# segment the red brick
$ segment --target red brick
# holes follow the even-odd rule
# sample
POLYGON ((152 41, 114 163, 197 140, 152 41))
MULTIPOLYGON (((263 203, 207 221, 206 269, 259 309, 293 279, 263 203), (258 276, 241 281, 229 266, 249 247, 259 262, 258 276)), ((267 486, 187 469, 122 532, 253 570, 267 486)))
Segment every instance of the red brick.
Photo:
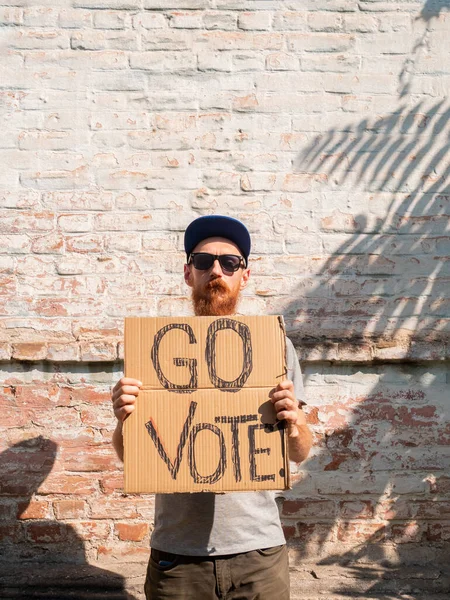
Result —
POLYGON ((431 492, 438 494, 445 494, 450 495, 450 476, 442 475, 438 475, 440 476, 435 476, 431 482, 431 492))
POLYGON ((11 521, 15 519, 17 512, 17 508, 13 500, 8 500, 0 499, 0 521, 11 521))
POLYGON ((25 532, 28 539, 33 542, 40 543, 58 543, 68 541, 73 535, 70 528, 63 524, 52 522, 35 523, 31 522, 26 524, 25 532))
POLYGON ((117 358, 117 343, 113 342, 103 342, 100 341, 96 342, 83 342, 80 344, 81 354, 81 360, 84 362, 109 361, 115 361, 117 358))
POLYGON ((350 518, 353 519, 365 519, 373 517, 374 512, 372 502, 369 500, 360 500, 358 501, 342 501, 339 503, 340 513, 341 518, 346 519, 350 518))
POLYGON ((450 523, 437 523, 429 524, 426 533, 426 539, 430 542, 446 542, 450 540, 450 523))
POLYGON ((17 360, 28 360, 32 361, 37 360, 41 360, 46 358, 47 350, 46 344, 36 343, 20 343, 18 344, 14 344, 12 348, 12 357, 17 360))
POLYGON ((330 500, 306 499, 308 500, 285 500, 283 504, 282 515, 289 517, 306 518, 313 517, 317 520, 326 520, 333 519, 336 513, 335 503, 330 500))
POLYGON ((377 512, 381 518, 389 521, 397 519, 403 519, 405 520, 411 518, 413 513, 412 512, 413 509, 412 504, 409 499, 401 499, 392 500, 394 499, 389 499, 379 503, 377 507, 377 512))
POLYGON ((58 473, 51 473, 38 489, 39 494, 65 494, 88 495, 93 493, 96 489, 97 478, 86 475, 70 475, 58 473))
MULTIPOLYGON (((108 398, 106 405, 101 407, 95 406, 84 408, 80 412, 81 421, 84 425, 100 429, 111 429, 115 428, 116 420, 113 412, 111 399, 108 398)), ((112 432, 110 437, 112 437, 112 432)))
POLYGON ((444 501, 428 501, 410 502, 413 506, 414 516, 421 520, 430 520, 437 519, 442 521, 449 520, 450 522, 450 503, 449 499, 444 501))
POLYGON ((86 507, 86 502, 83 500, 61 500, 53 502, 54 511, 57 519, 76 519, 85 517, 86 507))
POLYGON ((0 524, 0 542, 2 543, 10 541, 16 543, 23 539, 23 530, 19 523, 7 524, 0 524))
POLYGON ((141 541, 147 534, 149 530, 149 525, 146 523, 115 523, 115 530, 118 535, 119 539, 125 541, 141 541))
POLYGON ((115 492, 122 492, 124 483, 123 478, 123 471, 118 473, 111 473, 104 477, 100 481, 100 487, 102 491, 106 494, 111 494, 115 492))
POLYGON ((139 516, 137 512, 132 499, 128 498, 123 499, 121 498, 99 498, 91 501, 91 516, 95 519, 113 519, 118 517, 123 518, 136 518, 139 516))
POLYGON ((68 471, 83 472, 103 472, 117 469, 120 462, 111 444, 110 446, 94 446, 83 448, 76 447, 64 448, 62 449, 60 458, 64 465, 64 469, 68 471))
POLYGON ((295 537, 305 543, 313 541, 321 540, 323 542, 332 535, 332 527, 328 524, 308 522, 296 522, 296 533, 295 537))
POLYGON ((98 560, 101 561, 102 559, 109 560, 114 560, 122 562, 148 562, 149 554, 150 550, 147 546, 143 547, 136 546, 125 542, 120 542, 116 541, 113 545, 102 545, 98 547, 98 560))
POLYGON ((422 523, 416 522, 409 522, 401 524, 392 524, 389 529, 388 534, 388 538, 397 544, 404 543, 420 542, 423 539, 426 526, 422 523))
POLYGON ((45 501, 39 501, 33 500, 29 503, 25 502, 18 505, 17 517, 22 520, 33 519, 45 519, 48 515, 49 503, 45 501))
POLYGON ((362 523, 346 522, 348 523, 341 523, 338 527, 338 540, 344 542, 355 542, 353 543, 367 542, 374 543, 383 541, 386 537, 386 527, 379 523, 370 523, 366 522, 362 523))
POLYGON ((107 538, 109 534, 110 529, 110 525, 104 522, 86 521, 78 521, 71 524, 77 534, 81 539, 86 540, 103 540, 107 538))
POLYGON ((64 405, 74 405, 83 404, 92 405, 111 404, 111 392, 109 388, 105 389, 97 388, 88 384, 80 387, 65 386, 61 387, 61 396, 64 405))
POLYGON ((17 402, 15 389, 5 387, 0 393, 0 409, 2 416, 2 427, 19 427, 25 425, 26 421, 26 417, 17 402))
POLYGON ((282 524, 283 531, 286 539, 288 541, 293 538, 294 538, 296 534, 296 530, 295 526, 291 525, 282 524))
POLYGON ((70 343, 66 344, 49 344, 47 348, 47 360, 50 361, 60 362, 73 361, 75 362, 79 360, 79 352, 80 354, 79 344, 75 343, 71 344, 70 343))

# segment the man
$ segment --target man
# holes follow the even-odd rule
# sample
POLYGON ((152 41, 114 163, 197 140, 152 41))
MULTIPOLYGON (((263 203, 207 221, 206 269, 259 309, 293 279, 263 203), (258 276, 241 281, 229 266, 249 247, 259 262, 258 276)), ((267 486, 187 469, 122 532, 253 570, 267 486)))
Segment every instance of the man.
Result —
MULTIPOLYGON (((155 526, 151 541, 151 553, 145 586, 147 600, 171 599, 176 600, 190 599, 195 600, 232 599, 287 600, 289 596, 289 579, 287 551, 273 491, 256 492, 172 494, 156 495, 155 506, 155 526)), ((235 314, 241 290, 246 287, 250 274, 248 264, 251 242, 249 233, 241 221, 228 217, 212 215, 198 218, 187 227, 184 240, 187 262, 184 267, 184 280, 192 290, 193 309, 197 316, 218 316, 235 314)), ((291 341, 286 338, 288 379, 279 383, 272 393, 271 399, 279 420, 285 420, 288 439, 289 459, 299 463, 307 458, 311 445, 311 436, 301 405, 303 401, 303 388, 299 363, 291 341)), ((128 378, 122 378, 113 389, 112 400, 118 423, 112 440, 119 457, 123 459, 122 422, 134 409, 141 382, 128 378)))

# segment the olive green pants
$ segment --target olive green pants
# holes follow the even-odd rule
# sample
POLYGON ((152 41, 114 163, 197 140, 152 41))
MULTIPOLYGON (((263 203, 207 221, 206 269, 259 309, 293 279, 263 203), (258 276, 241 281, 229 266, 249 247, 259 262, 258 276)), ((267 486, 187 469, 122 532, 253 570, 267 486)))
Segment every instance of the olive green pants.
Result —
POLYGON ((214 557, 196 557, 171 554, 152 549, 147 571, 145 586, 146 600, 172 599, 178 600, 289 600, 289 574, 287 548, 283 545, 270 548, 230 555, 214 557))

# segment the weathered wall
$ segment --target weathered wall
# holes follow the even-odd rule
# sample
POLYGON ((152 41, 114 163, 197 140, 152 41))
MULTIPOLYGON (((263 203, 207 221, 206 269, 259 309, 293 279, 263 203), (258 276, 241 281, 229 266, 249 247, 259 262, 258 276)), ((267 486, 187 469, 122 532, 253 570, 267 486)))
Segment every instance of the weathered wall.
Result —
MULTIPOLYGON (((448 560, 450 549, 450 457, 449 399, 450 373, 446 364, 432 363, 425 365, 306 365, 304 374, 308 401, 307 413, 316 437, 312 455, 295 475, 293 490, 280 496, 284 527, 291 546, 293 598, 313 598, 321 594, 373 593, 385 598, 388 593, 422 591, 425 597, 449 591, 448 560)), ((56 572, 72 579, 74 562, 76 574, 89 563, 96 566, 87 585, 91 590, 102 585, 113 569, 128 580, 114 579, 115 586, 127 585, 137 598, 141 592, 153 514, 152 496, 122 496, 122 473, 109 443, 114 425, 109 396, 110 385, 117 379, 119 366, 95 365, 37 363, 33 365, 14 363, 3 366, 1 376, 5 382, 1 398, 3 451, 0 455, 3 494, 0 503, 2 536, 0 582, 11 584, 21 580, 55 581, 51 563, 67 563, 56 572), (20 568, 25 557, 34 563, 25 569, 20 568)))
POLYGON ((448 593, 449 495, 449 230, 449 0, 398 1, 312 0, 40 0, 10 0, 0 7, 0 107, 2 118, 0 145, 0 355, 2 374, 0 541, 3 565, 25 559, 47 564, 21 573, 22 578, 91 581, 123 598, 125 582, 139 596, 152 516, 152 498, 122 498, 120 467, 109 446, 113 422, 108 392, 121 370, 124 315, 187 314, 191 307, 181 278, 183 227, 200 214, 220 212, 244 219, 254 239, 251 282, 240 307, 247 314, 283 313, 302 360, 308 391, 308 415, 316 436, 316 447, 281 509, 291 545, 294 593, 395 595, 400 590, 416 596, 448 593), (61 561, 89 566, 51 570, 48 564, 61 561))

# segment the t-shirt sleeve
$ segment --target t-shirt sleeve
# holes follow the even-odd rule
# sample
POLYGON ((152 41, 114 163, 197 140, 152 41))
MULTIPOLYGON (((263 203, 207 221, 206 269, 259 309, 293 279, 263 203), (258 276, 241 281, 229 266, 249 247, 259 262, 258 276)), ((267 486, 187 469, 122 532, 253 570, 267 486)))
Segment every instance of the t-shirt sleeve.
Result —
POLYGON ((295 394, 300 406, 306 404, 302 373, 297 354, 294 346, 291 340, 286 336, 287 368, 287 378, 293 381, 295 394))

